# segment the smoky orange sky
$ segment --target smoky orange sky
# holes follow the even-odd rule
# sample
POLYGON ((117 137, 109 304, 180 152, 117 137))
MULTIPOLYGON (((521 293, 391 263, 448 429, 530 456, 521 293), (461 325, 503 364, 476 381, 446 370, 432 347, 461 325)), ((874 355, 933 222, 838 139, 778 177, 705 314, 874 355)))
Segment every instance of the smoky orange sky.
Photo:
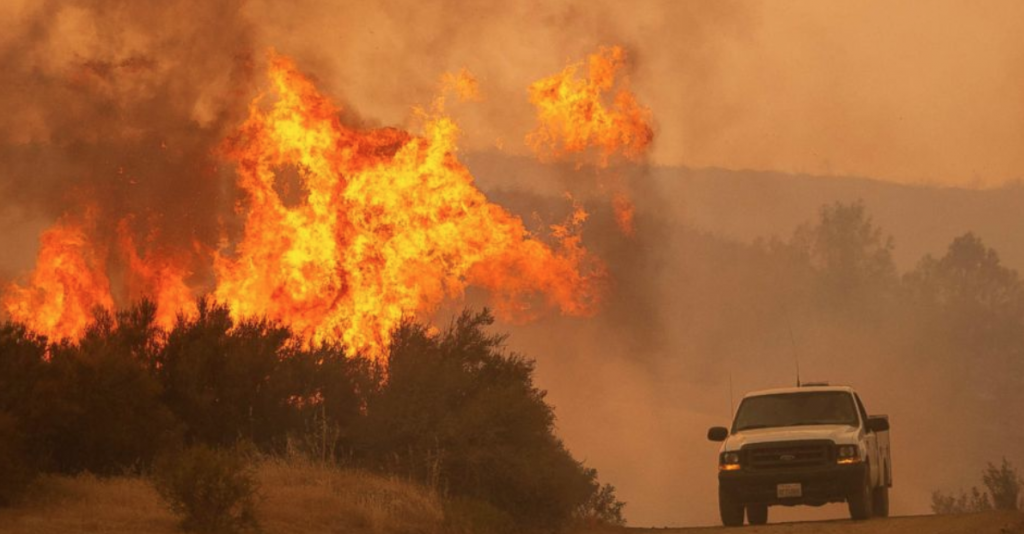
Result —
MULTIPOLYGON (((254 0, 243 4, 240 13, 254 25, 258 43, 295 56, 367 117, 388 125, 408 121, 413 105, 430 102, 440 72, 466 67, 480 78, 484 100, 462 114, 467 149, 525 150, 521 139, 533 124, 525 89, 530 82, 556 71, 605 44, 623 44, 631 54, 633 86, 641 102, 650 106, 658 123, 653 164, 862 176, 899 182, 989 188, 1024 176, 1024 33, 1019 31, 1024 5, 1013 0, 904 2, 870 1, 706 2, 485 2, 333 1, 305 0, 284 3, 254 0)), ((89 18, 80 6, 11 0, 0 5, 0 48, 33 29, 21 23, 43 9, 61 10, 43 70, 117 46, 126 55, 152 46, 144 27, 125 32, 114 42, 102 39, 105 21, 89 18)), ((32 109, 22 109, 16 129, 5 119, 5 135, 28 141, 47 134, 32 126, 32 109)), ((188 23, 189 8, 163 12, 175 24, 188 23)), ((196 117, 202 119, 206 102, 195 102, 196 117)))
POLYGON ((651 107, 657 124, 654 164, 862 176, 899 182, 987 188, 1024 177, 1024 35, 1019 29, 1024 4, 1013 1, 970 2, 951 0, 916 2, 802 0, 789 2, 567 2, 460 3, 361 2, 342 8, 330 2, 306 2, 301 9, 259 1, 249 5, 267 42, 302 56, 313 56, 332 69, 323 75, 366 115, 386 122, 399 122, 409 115, 409 103, 427 101, 439 71, 465 66, 480 77, 485 101, 463 115, 469 149, 522 150, 521 137, 532 125, 523 87, 606 43, 621 43, 631 52, 632 82, 640 101, 651 107))

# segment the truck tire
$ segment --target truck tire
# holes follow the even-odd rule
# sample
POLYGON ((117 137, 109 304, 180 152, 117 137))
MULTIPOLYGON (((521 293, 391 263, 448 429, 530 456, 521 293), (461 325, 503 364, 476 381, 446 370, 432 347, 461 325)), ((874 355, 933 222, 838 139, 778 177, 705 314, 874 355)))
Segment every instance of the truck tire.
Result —
POLYGON ((724 491, 720 487, 719 492, 719 506, 721 519, 724 526, 742 526, 744 519, 744 508, 743 504, 736 501, 729 493, 724 491))
POLYGON ((889 503, 888 488, 883 482, 883 485, 873 490, 872 501, 873 514, 878 517, 889 517, 889 503))
POLYGON ((847 498, 850 516, 854 520, 864 520, 869 519, 872 515, 873 493, 870 481, 870 472, 865 461, 865 475, 864 479, 860 484, 847 498))
POLYGON ((748 523, 751 525, 763 525, 767 523, 768 519, 768 505, 747 505, 746 510, 748 523))

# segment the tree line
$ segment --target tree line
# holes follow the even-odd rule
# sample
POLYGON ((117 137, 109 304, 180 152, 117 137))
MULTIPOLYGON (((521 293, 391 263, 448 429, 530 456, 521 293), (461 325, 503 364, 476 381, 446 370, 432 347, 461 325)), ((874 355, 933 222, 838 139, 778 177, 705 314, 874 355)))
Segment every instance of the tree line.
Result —
POLYGON ((410 321, 396 331, 384 366, 350 354, 337 344, 306 345, 284 325, 261 319, 233 320, 226 307, 206 299, 193 317, 181 317, 168 333, 154 326, 154 305, 146 301, 112 314, 100 310, 80 342, 51 342, 12 322, 0 326, 0 464, 9 475, 0 484, 0 501, 12 501, 36 471, 73 474, 85 471, 102 475, 148 471, 156 458, 168 451, 196 445, 225 450, 243 442, 267 455, 298 450, 321 459, 406 477, 426 484, 448 497, 474 500, 517 529, 552 529, 577 521, 622 522, 621 505, 610 486, 599 484, 596 472, 575 459, 555 434, 555 414, 533 381, 534 362, 504 349, 505 337, 485 331, 493 321, 489 312, 464 312, 440 333, 410 321))

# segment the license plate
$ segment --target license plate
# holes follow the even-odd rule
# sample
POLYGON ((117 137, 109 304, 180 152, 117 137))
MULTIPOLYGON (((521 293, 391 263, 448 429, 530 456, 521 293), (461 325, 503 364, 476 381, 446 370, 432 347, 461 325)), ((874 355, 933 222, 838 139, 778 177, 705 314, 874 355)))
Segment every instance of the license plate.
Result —
POLYGON ((793 498, 802 496, 802 485, 799 483, 786 483, 777 485, 777 498, 793 498))

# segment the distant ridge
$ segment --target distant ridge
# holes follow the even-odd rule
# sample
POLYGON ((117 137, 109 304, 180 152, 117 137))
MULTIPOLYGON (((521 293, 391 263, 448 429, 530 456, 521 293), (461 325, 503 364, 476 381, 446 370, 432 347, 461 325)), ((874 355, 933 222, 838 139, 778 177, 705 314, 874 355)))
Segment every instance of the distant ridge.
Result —
POLYGON ((484 191, 499 198, 505 192, 528 192, 544 196, 561 196, 566 190, 589 202, 599 202, 598 182, 607 187, 617 176, 626 176, 634 191, 638 213, 655 213, 675 223, 682 223, 730 239, 748 242, 761 237, 789 237, 796 226, 815 217, 823 203, 863 201, 876 224, 895 239, 895 258, 901 271, 911 269, 926 254, 941 256, 954 237, 972 231, 999 252, 1004 264, 1020 271, 1024 270, 1024 186, 1015 184, 993 189, 978 190, 950 187, 899 184, 858 177, 817 176, 766 171, 732 170, 713 168, 650 167, 642 170, 632 166, 600 171, 588 168, 576 169, 570 164, 542 164, 529 158, 491 153, 472 153, 463 157, 484 191))

